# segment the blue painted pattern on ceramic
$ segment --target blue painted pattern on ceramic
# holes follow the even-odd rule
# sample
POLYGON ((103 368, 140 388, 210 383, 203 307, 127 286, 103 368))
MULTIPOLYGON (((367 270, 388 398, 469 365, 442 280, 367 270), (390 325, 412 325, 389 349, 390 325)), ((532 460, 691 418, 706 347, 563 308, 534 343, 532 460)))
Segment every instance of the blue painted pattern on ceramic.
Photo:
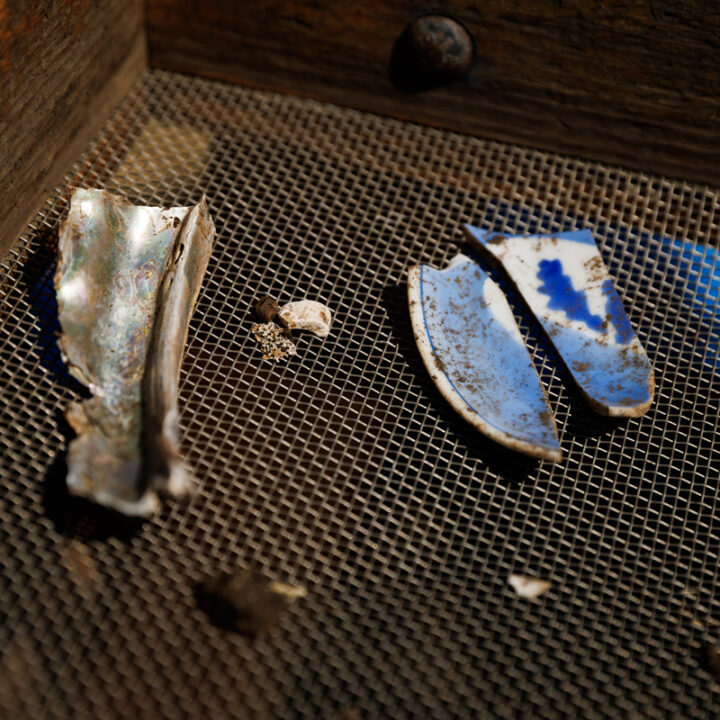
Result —
POLYGON ((564 274, 562 264, 559 259, 548 260, 544 259, 539 261, 537 277, 544 283, 539 287, 539 291, 549 296, 548 307, 563 311, 568 318, 585 322, 590 328, 599 332, 603 331, 603 319, 598 315, 592 314, 589 310, 586 293, 582 290, 574 290, 570 276, 564 274))
MULTIPOLYGON (((642 314, 631 314, 640 338, 652 337, 653 353, 659 356, 669 354, 684 365, 693 377, 697 372, 714 378, 720 369, 720 248, 714 246, 711 237, 704 243, 653 234, 640 228, 629 228, 597 218, 594 231, 597 238, 612 238, 612 244, 603 241, 600 250, 613 276, 621 270, 632 284, 640 282, 652 288, 656 302, 655 307, 642 314), (640 281, 638 258, 647 257, 643 265, 644 278, 640 281), (694 339, 691 343, 683 342, 677 331, 679 327, 683 328, 682 335, 694 339)), ((574 213, 565 207, 561 211, 543 206, 510 202, 497 198, 488 198, 485 203, 485 223, 478 233, 492 237, 503 233, 508 223, 527 228, 531 234, 548 233, 548 228, 561 228, 560 236, 585 224, 585 216, 574 213)), ((500 285, 508 292, 515 292, 501 276, 500 285)))
POLYGON ((637 415, 647 411, 654 393, 654 380, 652 368, 645 352, 637 338, 589 231, 564 232, 550 235, 508 236, 485 232, 468 226, 467 231, 477 244, 501 263, 533 312, 543 326, 583 392, 597 411, 612 415, 637 415))

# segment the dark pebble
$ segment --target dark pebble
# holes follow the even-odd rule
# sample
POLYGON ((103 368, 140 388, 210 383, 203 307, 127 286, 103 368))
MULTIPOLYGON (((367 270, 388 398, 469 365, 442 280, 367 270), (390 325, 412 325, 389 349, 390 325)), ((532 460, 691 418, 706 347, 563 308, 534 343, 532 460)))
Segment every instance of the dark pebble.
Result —
POLYGON ((272 322, 277 315, 278 311, 278 304, 276 300, 268 295, 259 297, 255 300, 252 306, 252 310, 258 320, 264 323, 272 322))

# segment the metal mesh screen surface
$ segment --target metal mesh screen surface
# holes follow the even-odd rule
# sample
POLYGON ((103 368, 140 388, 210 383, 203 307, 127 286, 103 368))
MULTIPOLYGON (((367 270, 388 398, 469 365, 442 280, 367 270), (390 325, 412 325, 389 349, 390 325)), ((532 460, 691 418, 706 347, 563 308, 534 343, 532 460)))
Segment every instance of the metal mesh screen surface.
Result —
POLYGON ((2 266, 0 317, 0 435, 2 567, 0 716, 10 718, 548 718, 704 718, 720 708, 720 686, 702 663, 705 642, 720 640, 718 477, 718 350, 720 343, 720 193, 710 188, 468 137, 309 101, 158 71, 146 73, 45 206, 2 266), (66 374, 55 342, 54 237, 72 189, 101 185, 143 204, 195 203, 205 192, 218 232, 215 250, 192 323, 180 384, 184 446, 201 484, 197 496, 138 526, 66 496, 63 477, 67 430, 61 412, 83 389, 66 374), (458 251, 463 221, 510 233, 592 228, 628 313, 655 366, 658 391, 653 408, 641 419, 610 420, 591 413, 554 352, 501 277, 556 414, 566 459, 557 465, 523 458, 481 437, 455 416, 429 380, 412 339, 405 297, 405 273, 412 261, 443 265, 458 251), (197 606, 194 587, 209 575, 248 565, 308 589, 268 638, 253 640, 219 629, 197 606), (336 313, 329 339, 299 336, 298 355, 283 364, 264 360, 251 334, 250 302, 261 292, 285 300, 323 299, 336 313), (507 582, 511 572, 550 579, 551 590, 534 602, 517 597, 507 582))

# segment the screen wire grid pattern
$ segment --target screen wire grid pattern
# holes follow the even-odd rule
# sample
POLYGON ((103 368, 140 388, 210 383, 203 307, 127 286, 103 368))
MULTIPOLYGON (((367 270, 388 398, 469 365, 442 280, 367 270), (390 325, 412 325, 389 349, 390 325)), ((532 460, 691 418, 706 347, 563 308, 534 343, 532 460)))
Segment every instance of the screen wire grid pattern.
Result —
POLYGON ((706 642, 720 641, 718 477, 720 193, 708 187, 443 131, 303 99, 160 71, 148 71, 48 200, 3 264, 0 279, 0 469, 1 567, 0 718, 330 718, 683 718, 720 717, 720 688, 703 659, 706 642), (200 483, 197 495, 139 526, 68 497, 64 487, 65 407, 85 392, 68 374, 57 349, 57 311, 52 283, 59 224, 75 187, 105 187, 141 204, 192 204, 206 194, 217 231, 215 248, 191 325, 181 379, 183 446, 200 483), (413 341, 406 301, 406 268, 417 261, 443 267, 462 247, 465 222, 507 233, 591 229, 657 377, 656 401, 645 417, 621 421, 594 415, 503 274, 490 270, 506 292, 555 412, 565 457, 558 465, 525 458, 488 441, 456 416, 431 383, 413 341), (307 588, 272 635, 254 641, 216 627, 197 605, 196 586, 210 575, 252 565, 270 577, 307 588), (264 361, 251 332, 250 302, 265 292, 280 300, 318 299, 335 313, 329 339, 297 334, 298 354, 285 362, 264 361), (519 598, 507 582, 512 573, 548 579, 553 587, 536 601, 519 598))

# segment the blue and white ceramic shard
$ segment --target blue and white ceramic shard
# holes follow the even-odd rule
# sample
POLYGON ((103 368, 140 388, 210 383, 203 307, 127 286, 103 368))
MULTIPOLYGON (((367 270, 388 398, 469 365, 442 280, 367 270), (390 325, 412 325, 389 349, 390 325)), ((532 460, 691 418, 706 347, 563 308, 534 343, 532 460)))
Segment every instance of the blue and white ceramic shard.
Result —
POLYGON ((646 412, 652 403, 654 392, 654 373, 648 358, 632 327, 590 231, 586 230, 545 235, 507 237, 501 234, 489 233, 468 225, 465 229, 473 241, 500 262, 547 333, 583 393, 596 412, 611 416, 637 417, 646 412))
POLYGON ((546 396, 507 301, 499 287, 468 257, 458 254, 443 271, 423 265, 412 266, 408 273, 408 298, 414 335, 424 363, 440 392, 458 413, 476 428, 494 440, 512 449, 537 457, 559 461, 562 453, 553 416, 546 396))

